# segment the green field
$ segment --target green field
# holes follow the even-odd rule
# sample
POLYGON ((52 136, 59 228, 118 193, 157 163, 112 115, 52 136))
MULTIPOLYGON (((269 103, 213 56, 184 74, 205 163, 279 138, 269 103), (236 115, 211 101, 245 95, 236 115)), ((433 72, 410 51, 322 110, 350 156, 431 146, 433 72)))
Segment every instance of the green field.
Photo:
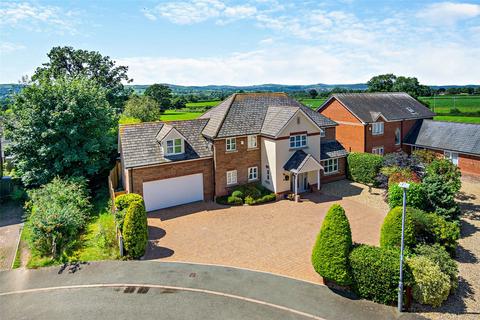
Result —
POLYGON ((216 100, 214 101, 210 101, 194 102, 190 102, 186 103, 186 107, 189 108, 196 108, 209 107, 213 107, 219 104, 222 101, 216 100))
POLYGON ((480 112, 480 95, 444 95, 446 96, 424 97, 419 97, 419 101, 420 100, 427 103, 432 110, 438 114, 448 114, 451 109, 455 108, 459 110, 463 113, 471 113, 480 112))
POLYGON ((441 121, 458 122, 469 123, 476 123, 480 124, 480 117, 457 116, 456 116, 436 116, 435 115, 434 120, 441 121))
POLYGON ((305 105, 313 109, 316 109, 324 103, 327 99, 328 98, 319 98, 317 99, 300 99, 299 101, 305 105))
POLYGON ((203 114, 203 112, 193 112, 178 110, 166 110, 164 114, 160 116, 160 121, 168 121, 185 120, 189 120, 198 118, 199 116, 203 114))

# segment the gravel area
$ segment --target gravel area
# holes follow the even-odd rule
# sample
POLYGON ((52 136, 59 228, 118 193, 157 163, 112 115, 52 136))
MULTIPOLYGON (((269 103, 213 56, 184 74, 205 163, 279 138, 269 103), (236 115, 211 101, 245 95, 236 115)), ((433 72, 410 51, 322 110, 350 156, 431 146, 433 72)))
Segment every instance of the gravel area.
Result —
POLYGON ((446 303, 441 307, 434 310, 429 308, 422 307, 422 315, 432 319, 480 319, 480 177, 464 176, 462 179, 462 189, 458 199, 463 211, 461 234, 456 260, 459 262, 459 272, 460 276, 459 287, 454 295, 450 296, 446 303))

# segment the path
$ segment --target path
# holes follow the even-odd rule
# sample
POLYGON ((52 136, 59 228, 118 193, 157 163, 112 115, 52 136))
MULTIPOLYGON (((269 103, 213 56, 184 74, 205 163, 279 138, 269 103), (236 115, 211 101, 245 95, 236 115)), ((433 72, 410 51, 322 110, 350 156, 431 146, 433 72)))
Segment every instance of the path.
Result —
POLYGON ((0 270, 6 270, 10 269, 15 258, 17 244, 20 236, 21 220, 23 212, 22 207, 13 202, 8 202, 4 203, 0 203, 0 270))

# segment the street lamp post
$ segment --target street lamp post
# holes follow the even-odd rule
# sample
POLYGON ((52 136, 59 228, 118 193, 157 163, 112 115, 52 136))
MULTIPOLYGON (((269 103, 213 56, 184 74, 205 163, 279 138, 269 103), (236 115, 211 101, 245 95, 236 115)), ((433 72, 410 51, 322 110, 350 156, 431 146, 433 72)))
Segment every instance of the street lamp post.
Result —
POLYGON ((403 204, 402 221, 401 240, 400 263, 400 271, 398 298, 398 311, 402 313, 403 297, 403 266, 404 244, 404 233, 405 227, 406 205, 406 197, 407 189, 409 188, 409 184, 405 182, 402 182, 398 184, 403 190, 403 204))

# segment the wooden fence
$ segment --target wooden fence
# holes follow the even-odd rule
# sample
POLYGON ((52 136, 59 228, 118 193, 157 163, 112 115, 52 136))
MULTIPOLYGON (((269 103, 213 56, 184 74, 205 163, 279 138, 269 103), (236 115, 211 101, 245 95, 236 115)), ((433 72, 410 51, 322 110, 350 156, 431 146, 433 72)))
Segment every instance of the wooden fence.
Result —
POLYGON ((122 181, 120 180, 121 174, 121 167, 120 162, 117 162, 115 166, 110 172, 108 179, 108 185, 111 201, 112 199, 112 211, 114 212, 115 208, 114 205, 114 201, 116 197, 122 194, 123 194, 127 193, 123 189, 123 187, 120 182, 122 181))

